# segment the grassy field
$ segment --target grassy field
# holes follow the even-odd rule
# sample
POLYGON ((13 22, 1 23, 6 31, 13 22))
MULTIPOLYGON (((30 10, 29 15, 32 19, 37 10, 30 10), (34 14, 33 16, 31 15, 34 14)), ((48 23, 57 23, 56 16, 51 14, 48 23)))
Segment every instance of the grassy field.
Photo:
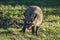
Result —
POLYGON ((6 0, 0 0, 0 40, 60 40, 60 4, 59 6, 60 1, 54 0, 48 0, 50 1, 46 0, 35 0, 37 1, 33 0, 29 0, 31 1, 27 0, 16 0, 18 1, 14 0, 8 0, 10 1, 6 0), (26 30, 26 33, 19 32, 22 28, 22 26, 24 22, 23 23, 24 16, 24 12, 28 6, 30 6, 31 5, 39 5, 41 7, 43 14, 43 22, 41 26, 39 28, 39 32, 37 36, 36 35, 32 35, 31 32, 31 30, 26 30))
POLYGON ((23 13, 28 6, 22 5, 21 6, 19 5, 14 6, 8 5, 0 5, 0 19, 1 17, 0 23, 1 27, 0 25, 0 40, 60 40, 60 9, 58 8, 53 8, 47 7, 49 8, 45 7, 41 7, 41 8, 43 12, 44 17, 42 18, 44 18, 43 21, 43 22, 39 29, 39 32, 38 36, 33 35, 31 34, 31 30, 27 30, 25 34, 18 31, 20 31, 22 27, 20 24, 21 23, 23 23, 24 14, 23 13))

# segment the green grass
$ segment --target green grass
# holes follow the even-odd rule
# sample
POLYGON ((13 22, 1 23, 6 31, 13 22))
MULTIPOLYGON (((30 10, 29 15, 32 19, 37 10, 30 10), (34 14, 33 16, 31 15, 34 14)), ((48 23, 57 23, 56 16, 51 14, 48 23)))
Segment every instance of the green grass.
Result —
POLYGON ((6 6, 5 5, 0 5, 0 12, 3 12, 3 16, 1 16, 3 19, 0 20, 0 24, 2 24, 3 25, 3 27, 0 26, 1 28, 0 28, 0 40, 60 40, 60 9, 59 8, 46 8, 46 7, 43 8, 43 7, 41 7, 42 10, 43 11, 43 15, 45 16, 43 17, 43 22, 42 25, 39 27, 39 33, 38 33, 38 36, 36 36, 31 34, 31 30, 26 30, 26 33, 21 33, 21 32, 19 32, 21 30, 21 26, 19 24, 20 21, 22 23, 23 21, 22 20, 24 18, 23 13, 28 6, 25 5, 16 5, 16 6, 12 6, 12 5, 6 5, 6 6), (7 29, 4 29, 4 24, 7 26, 7 29), (11 25, 11 23, 14 23, 11 25), (15 22, 13 22, 15 20, 15 22), (16 25, 18 25, 17 27, 16 25), (17 24, 16 24, 17 21, 17 24), (18 16, 18 15, 20 15, 18 16), (3 23, 5 23, 3 24, 3 23), (8 20, 9 20, 9 21, 8 20))

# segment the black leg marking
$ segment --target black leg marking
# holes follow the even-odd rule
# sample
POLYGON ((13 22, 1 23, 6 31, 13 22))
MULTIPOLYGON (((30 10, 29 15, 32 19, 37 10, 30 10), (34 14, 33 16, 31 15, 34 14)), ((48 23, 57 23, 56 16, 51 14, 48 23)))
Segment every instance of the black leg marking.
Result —
POLYGON ((36 36, 38 33, 38 27, 36 25, 36 36))
POLYGON ((32 28, 32 34, 34 34, 34 25, 32 28))
POLYGON ((26 27, 23 27, 22 30, 23 33, 25 33, 26 27))
POLYGON ((26 27, 26 20, 24 20, 24 26, 23 24, 22 32, 25 33, 26 27))

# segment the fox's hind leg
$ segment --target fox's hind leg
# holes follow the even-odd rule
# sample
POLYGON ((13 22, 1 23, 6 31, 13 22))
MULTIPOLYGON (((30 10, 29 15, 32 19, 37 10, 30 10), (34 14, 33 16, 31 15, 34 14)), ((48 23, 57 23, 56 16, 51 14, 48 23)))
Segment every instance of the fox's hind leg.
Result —
POLYGON ((35 32, 37 36, 38 33, 38 26, 36 26, 36 31, 35 32))
POLYGON ((35 31, 34 30, 34 26, 32 26, 32 34, 33 36, 35 31))

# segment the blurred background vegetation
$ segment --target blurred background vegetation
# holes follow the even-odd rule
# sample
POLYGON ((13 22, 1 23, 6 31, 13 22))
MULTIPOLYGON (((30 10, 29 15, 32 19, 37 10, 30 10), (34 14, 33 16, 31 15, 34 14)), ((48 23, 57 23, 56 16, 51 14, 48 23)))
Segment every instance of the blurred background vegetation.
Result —
POLYGON ((60 0, 0 0, 0 40, 60 40, 60 0), (31 6, 32 5, 36 5, 41 7, 44 17, 43 22, 39 29, 39 33, 38 36, 32 35, 31 34, 31 30, 27 30, 25 34, 24 34, 20 32, 19 32, 22 27, 22 26, 24 22, 23 23, 24 17, 24 11, 25 11, 27 7, 31 6))

